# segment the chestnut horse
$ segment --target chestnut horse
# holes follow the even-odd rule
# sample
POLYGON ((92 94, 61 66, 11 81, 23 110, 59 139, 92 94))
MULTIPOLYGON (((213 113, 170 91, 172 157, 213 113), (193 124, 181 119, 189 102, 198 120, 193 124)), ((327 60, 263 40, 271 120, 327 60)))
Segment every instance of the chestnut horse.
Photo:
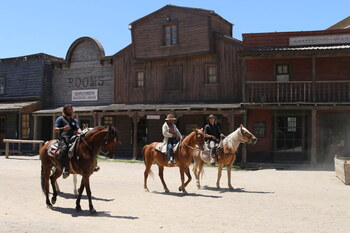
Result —
MULTIPOLYGON (((241 124, 239 128, 232 133, 227 136, 222 142, 223 148, 217 150, 216 156, 218 167, 216 187, 220 189, 220 180, 222 173, 223 166, 227 166, 228 187, 233 190, 231 183, 231 173, 232 165, 236 158, 236 151, 240 144, 241 143, 255 144, 257 142, 257 138, 250 132, 245 128, 241 124)), ((205 163, 210 163, 210 156, 208 151, 197 154, 194 158, 194 162, 193 171, 195 175, 197 187, 200 188, 200 177, 203 167, 205 163)))
MULTIPOLYGON (((89 209, 91 214, 97 213, 92 204, 89 178, 96 168, 97 162, 97 154, 102 146, 111 145, 116 145, 118 141, 117 131, 116 131, 115 127, 111 126, 107 128, 100 126, 98 126, 85 134, 85 136, 80 138, 80 142, 77 146, 74 156, 70 160, 69 172, 72 174, 78 174, 82 175, 82 178, 76 203, 76 210, 81 211, 80 200, 85 187, 89 201, 89 209)), ((40 149, 41 169, 41 186, 46 198, 46 203, 49 208, 53 208, 52 205, 55 204, 57 196, 57 191, 55 187, 55 180, 62 175, 61 166, 59 160, 49 155, 48 154, 48 147, 57 140, 52 140, 47 143, 40 149), (53 192, 52 203, 51 205, 49 198, 49 181, 50 179, 53 192), (57 168, 55 171, 50 177, 51 170, 53 166, 57 168)))
POLYGON ((154 142, 150 144, 143 147, 143 156, 144 162, 146 167, 144 173, 144 189, 148 192, 147 182, 148 174, 151 173, 151 167, 154 162, 157 163, 159 170, 159 176, 163 185, 163 187, 166 193, 169 193, 169 189, 168 189, 164 180, 163 175, 164 167, 179 167, 181 179, 181 185, 178 190, 181 191, 185 194, 187 194, 185 188, 192 178, 191 176, 189 167, 192 162, 193 156, 200 150, 197 146, 202 147, 204 144, 204 133, 202 129, 196 129, 184 139, 180 143, 178 149, 174 152, 175 164, 173 165, 168 165, 167 155, 155 149, 156 145, 160 142, 154 142), (184 174, 186 173, 188 180, 184 183, 184 174))

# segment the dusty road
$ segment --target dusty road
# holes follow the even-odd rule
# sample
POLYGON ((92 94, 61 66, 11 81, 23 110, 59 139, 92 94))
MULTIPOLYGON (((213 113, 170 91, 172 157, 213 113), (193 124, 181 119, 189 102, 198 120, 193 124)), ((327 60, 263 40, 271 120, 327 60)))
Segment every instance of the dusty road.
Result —
POLYGON ((192 232, 196 233, 211 232, 302 232, 312 233, 317 232, 333 233, 338 232, 350 232, 350 187, 344 185, 335 175, 333 171, 289 170, 278 170, 270 169, 254 171, 233 171, 233 186, 237 189, 233 193, 227 189, 227 178, 224 172, 221 184, 222 190, 215 189, 216 169, 209 167, 205 168, 205 174, 202 180, 203 189, 197 190, 194 179, 187 187, 188 195, 184 195, 176 191, 181 182, 177 168, 165 169, 165 178, 171 193, 165 195, 157 174, 157 168, 153 165, 154 178, 149 178, 149 194, 143 191, 143 178, 144 164, 138 164, 107 162, 100 162, 101 170, 91 177, 91 183, 94 207, 98 212, 96 216, 90 216, 88 209, 88 204, 85 193, 81 202, 83 212, 76 212, 71 176, 66 180, 58 179, 63 192, 58 198, 54 211, 46 208, 45 199, 40 187, 40 161, 37 157, 14 156, 9 159, 0 156, 0 232, 85 232, 192 232))

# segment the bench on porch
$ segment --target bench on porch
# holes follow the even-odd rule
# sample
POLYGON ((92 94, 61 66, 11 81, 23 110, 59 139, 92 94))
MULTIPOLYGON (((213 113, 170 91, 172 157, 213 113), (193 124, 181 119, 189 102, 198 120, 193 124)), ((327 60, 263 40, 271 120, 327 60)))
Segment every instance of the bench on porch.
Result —
POLYGON ((35 144, 39 144, 39 149, 41 148, 44 143, 44 141, 42 140, 30 140, 14 139, 3 139, 3 141, 5 144, 5 157, 8 158, 9 158, 9 152, 10 154, 9 145, 11 143, 22 144, 24 143, 29 144, 33 144, 33 152, 35 148, 35 144))

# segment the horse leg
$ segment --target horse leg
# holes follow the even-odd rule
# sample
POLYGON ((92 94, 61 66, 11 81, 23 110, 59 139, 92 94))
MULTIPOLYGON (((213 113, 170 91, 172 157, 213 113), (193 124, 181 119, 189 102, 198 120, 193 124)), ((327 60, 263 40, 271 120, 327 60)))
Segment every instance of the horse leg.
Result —
POLYGON ((234 190, 233 186, 231 184, 231 174, 232 164, 228 164, 230 165, 227 165, 227 174, 228 182, 228 186, 230 190, 234 190))
POLYGON ((199 164, 196 158, 194 161, 193 169, 192 170, 195 176, 197 188, 200 189, 199 175, 198 171, 199 173, 199 164))
POLYGON ((169 190, 164 180, 164 167, 160 165, 158 165, 159 171, 158 175, 159 175, 160 178, 164 189, 166 193, 169 193, 169 190))
POLYGON ((52 204, 55 204, 57 199, 57 189, 56 191, 57 178, 61 176, 61 170, 60 172, 57 168, 54 173, 50 176, 51 184, 53 191, 53 195, 51 199, 52 204))
POLYGON ((91 191, 89 181, 89 176, 87 177, 83 177, 86 189, 87 197, 88 195, 89 205, 89 209, 91 214, 95 214, 97 213, 93 206, 91 196, 91 191))
POLYGON ((185 188, 188 184, 188 182, 189 184, 192 179, 190 172, 190 170, 188 166, 185 170, 186 176, 187 174, 188 180, 185 182, 184 186, 185 188))
POLYGON ((147 164, 145 161, 145 165, 146 167, 144 173, 144 190, 147 192, 149 192, 149 190, 147 186, 147 180, 148 176, 151 171, 151 167, 153 162, 154 161, 150 162, 147 161, 147 164))
POLYGON ((77 174, 73 174, 73 179, 74 191, 73 189, 75 197, 79 196, 78 195, 77 186, 77 174))
POLYGON ((218 164, 218 168, 217 179, 216 186, 219 190, 220 188, 220 181, 222 173, 223 165, 224 164, 218 164))
POLYGON ((82 177, 81 182, 81 184, 79 189, 78 190, 78 196, 76 200, 76 211, 81 211, 80 201, 82 194, 84 190, 84 181, 82 177))
POLYGON ((198 171, 198 175, 197 186, 199 190, 201 188, 200 181, 201 175, 204 173, 202 173, 204 165, 204 162, 202 161, 201 160, 199 166, 198 171))
POLYGON ((41 181, 42 191, 44 192, 46 199, 46 204, 48 208, 52 209, 53 207, 49 199, 49 186, 50 174, 51 170, 50 166, 46 166, 45 168, 43 164, 41 167, 41 181))
POLYGON ((179 167, 181 179, 181 186, 179 187, 179 191, 181 191, 185 194, 187 194, 187 191, 185 189, 184 182, 184 178, 185 168, 181 167, 179 167))

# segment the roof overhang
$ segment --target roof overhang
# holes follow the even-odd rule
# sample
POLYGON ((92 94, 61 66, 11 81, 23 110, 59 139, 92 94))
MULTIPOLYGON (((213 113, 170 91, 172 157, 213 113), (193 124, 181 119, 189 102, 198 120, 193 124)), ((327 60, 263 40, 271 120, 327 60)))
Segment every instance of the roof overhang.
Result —
POLYGON ((32 102, 25 101, 27 102, 10 102, 0 103, 0 112, 13 112, 20 111, 24 113, 31 113, 41 108, 42 105, 40 101, 30 101, 32 102))

